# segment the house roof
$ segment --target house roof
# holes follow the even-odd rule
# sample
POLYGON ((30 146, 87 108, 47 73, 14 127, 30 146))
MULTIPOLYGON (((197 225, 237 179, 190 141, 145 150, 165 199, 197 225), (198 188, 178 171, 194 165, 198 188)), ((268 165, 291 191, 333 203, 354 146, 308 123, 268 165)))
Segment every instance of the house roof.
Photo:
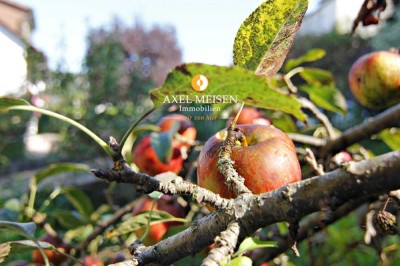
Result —
POLYGON ((31 8, 13 1, 7 0, 0 0, 0 25, 2 26, 14 35, 20 39, 25 41, 29 41, 30 37, 30 32, 33 30, 34 26, 33 12, 31 8), (29 27, 25 26, 29 24, 29 27))
POLYGON ((32 9, 31 8, 21 4, 17 3, 13 1, 7 0, 0 0, 0 3, 4 4, 9 6, 20 10, 26 12, 32 12, 32 9))

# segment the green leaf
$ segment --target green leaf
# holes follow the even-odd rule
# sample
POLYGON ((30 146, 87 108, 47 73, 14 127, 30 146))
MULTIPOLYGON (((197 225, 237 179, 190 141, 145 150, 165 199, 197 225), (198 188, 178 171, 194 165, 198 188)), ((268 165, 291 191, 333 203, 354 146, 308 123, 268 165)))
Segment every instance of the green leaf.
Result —
POLYGON ((311 62, 316 61, 324 57, 326 54, 325 50, 319 48, 315 48, 315 49, 308 50, 306 53, 299 57, 295 59, 291 59, 287 61, 284 67, 285 71, 286 72, 287 72, 300 65, 307 62, 311 62))
POLYGON ((244 256, 240 256, 230 261, 227 265, 228 266, 251 266, 253 265, 252 260, 248 257, 244 256))
POLYGON ((94 226, 91 224, 86 224, 88 225, 81 226, 67 231, 64 236, 65 239, 74 240, 80 242, 84 241, 94 230, 94 226))
POLYGON ((164 195, 163 193, 156 191, 151 192, 153 193, 148 194, 148 196, 155 200, 159 199, 160 198, 164 195))
MULTIPOLYGON (((45 266, 49 265, 49 262, 47 257, 43 250, 44 249, 39 246, 39 242, 34 238, 34 233, 36 229, 36 224, 32 222, 26 223, 18 223, 6 221, 0 221, 0 230, 14 231, 15 232, 27 238, 32 240, 38 247, 40 251, 40 252, 44 258, 45 266)), ((5 253, 7 257, 11 250, 11 245, 7 246, 5 246, 0 248, 0 259, 5 253)), ((1 258, 0 261, 1 263, 1 258)))
POLYGON ((378 138, 382 140, 388 147, 394 151, 395 150, 400 150, 400 129, 398 128, 389 128, 391 129, 386 129, 382 131, 378 134, 378 138))
POLYGON ((264 77, 256 76, 250 71, 245 70, 239 67, 224 67, 202 64, 186 64, 178 67, 169 74, 163 86, 159 88, 151 90, 150 94, 156 107, 166 103, 171 103, 175 97, 181 95, 187 98, 191 102, 201 104, 211 103, 210 101, 218 102, 224 97, 225 102, 243 102, 247 105, 273 110, 278 110, 293 115, 300 120, 305 121, 306 116, 301 110, 301 105, 296 98, 279 92, 269 87, 266 82, 264 77), (193 77, 200 73, 209 79, 209 84, 206 90, 202 92, 197 92, 191 88, 191 82, 193 77))
POLYGON ((87 223, 83 217, 80 214, 73 211, 61 210, 57 211, 51 212, 51 215, 54 216, 61 225, 68 229, 73 229, 78 227, 79 226, 86 225, 87 223))
MULTIPOLYGON (((106 234, 106 238, 111 238, 117 236, 128 234, 138 230, 147 226, 148 222, 148 218, 150 214, 150 211, 146 211, 127 219, 119 225, 118 225, 117 229, 111 231, 106 234)), ((166 222, 180 222, 185 223, 186 219, 174 217, 174 216, 166 212, 157 210, 153 210, 151 213, 151 217, 150 226, 157 223, 166 222)))
MULTIPOLYGON (((12 255, 17 255, 23 252, 32 251, 38 248, 38 244, 33 241, 29 240, 22 240, 20 241, 13 241, 0 244, 0 263, 1 263, 10 257, 14 256, 12 255)), ((46 242, 40 242, 39 240, 40 247, 43 249, 53 249, 54 247, 50 244, 46 242)))
POLYGON ((9 97, 0 97, 0 111, 6 110, 10 108, 10 107, 19 106, 30 106, 30 103, 22 99, 15 98, 9 97))
POLYGON ((28 209, 28 214, 32 215, 33 213, 35 201, 37 190, 37 184, 49 177, 55 175, 68 172, 75 171, 89 171, 89 167, 85 165, 81 164, 63 163, 55 163, 51 164, 37 172, 30 180, 29 186, 30 190, 28 205, 29 211, 28 209))
POLYGON ((268 86, 272 88, 277 90, 286 88, 287 86, 287 84, 285 80, 283 75, 279 73, 277 73, 277 74, 270 78, 266 79, 268 86))
POLYGON ((345 114, 347 111, 347 105, 344 97, 340 91, 337 88, 329 86, 321 86, 305 85, 298 88, 307 93, 310 97, 311 101, 315 103, 318 106, 329 111, 345 114))
POLYGON ((274 112, 271 117, 272 122, 273 120, 273 125, 277 128, 287 133, 292 132, 296 132, 297 130, 296 125, 292 118, 288 115, 284 113, 280 112, 274 112))
POLYGON ((149 131, 153 132, 157 132, 159 131, 159 127, 155 125, 149 124, 143 124, 138 126, 131 130, 130 134, 128 136, 125 141, 122 149, 121 152, 125 160, 128 164, 132 164, 132 149, 133 145, 139 134, 149 131))
POLYGON ((264 241, 257 239, 253 237, 249 237, 243 240, 243 241, 240 245, 238 251, 234 254, 237 256, 242 254, 245 252, 253 250, 258 248, 277 247, 277 243, 274 241, 264 241))
POLYGON ((87 195, 77 188, 73 187, 65 187, 67 188, 62 188, 61 193, 65 194, 65 195, 70 202, 81 215, 88 218, 90 217, 94 210, 94 208, 91 201, 87 195))
POLYGON ((150 135, 150 142, 159 160, 164 163, 168 163, 170 161, 173 152, 172 141, 174 135, 178 130, 180 126, 179 122, 174 120, 172 126, 170 130, 166 132, 152 132, 150 135))
POLYGON ((37 172, 36 173, 33 177, 33 179, 36 183, 37 184, 46 178, 55 175, 62 173, 64 173, 76 171, 85 171, 87 172, 91 169, 86 165, 82 164, 66 163, 53 163, 44 168, 37 172))
POLYGON ((335 82, 334 83, 334 78, 332 73, 328 71, 316 68, 303 68, 301 72, 299 72, 299 74, 309 85, 313 85, 317 86, 326 85, 334 86, 335 82))
POLYGON ((276 0, 272 1, 264 1, 242 24, 237 33, 234 44, 234 64, 254 71, 258 75, 263 75, 270 77, 276 74, 282 65, 285 58, 292 44, 295 34, 299 29, 308 6, 308 0, 276 0))
POLYGON ((5 221, 0 221, 0 230, 14 231, 15 232, 22 236, 26 237, 27 238, 32 238, 34 237, 34 233, 36 229, 36 224, 32 222, 26 223, 20 223, 5 221))

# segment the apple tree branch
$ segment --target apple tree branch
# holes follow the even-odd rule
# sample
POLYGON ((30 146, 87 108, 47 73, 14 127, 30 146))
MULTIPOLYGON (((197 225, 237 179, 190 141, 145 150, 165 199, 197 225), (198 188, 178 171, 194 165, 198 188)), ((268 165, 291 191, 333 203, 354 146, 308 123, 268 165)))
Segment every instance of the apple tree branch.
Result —
POLYGON ((258 229, 277 222, 299 220, 306 215, 321 210, 321 199, 334 211, 344 204, 352 200, 368 196, 376 195, 392 191, 400 187, 400 180, 399 176, 400 168, 400 151, 395 151, 371 159, 358 162, 350 162, 345 164, 340 168, 320 176, 293 183, 274 191, 257 195, 244 194, 237 197, 229 208, 222 209, 193 222, 189 228, 152 246, 142 248, 134 252, 134 260, 138 262, 137 265, 168 265, 186 256, 197 253, 212 243, 216 237, 224 231, 232 221, 237 221, 240 227, 239 241, 252 234, 258 229))

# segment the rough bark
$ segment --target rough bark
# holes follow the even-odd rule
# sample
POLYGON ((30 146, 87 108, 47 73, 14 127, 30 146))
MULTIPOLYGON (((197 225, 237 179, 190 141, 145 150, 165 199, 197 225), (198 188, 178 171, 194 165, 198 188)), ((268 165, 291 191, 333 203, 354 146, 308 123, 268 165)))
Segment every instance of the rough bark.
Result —
POLYGON ((318 177, 314 177, 300 182, 294 183, 271 192, 258 195, 251 195, 245 194, 235 199, 232 207, 221 210, 193 222, 189 228, 152 246, 135 251, 134 256, 137 265, 168 265, 186 256, 197 253, 212 243, 215 237, 227 228, 229 223, 236 220, 240 226, 239 241, 252 234, 258 229, 277 222, 299 220, 306 215, 320 210, 322 202, 334 211, 341 206, 351 200, 392 191, 400 187, 400 151, 396 151, 368 160, 344 164, 342 168, 318 177))

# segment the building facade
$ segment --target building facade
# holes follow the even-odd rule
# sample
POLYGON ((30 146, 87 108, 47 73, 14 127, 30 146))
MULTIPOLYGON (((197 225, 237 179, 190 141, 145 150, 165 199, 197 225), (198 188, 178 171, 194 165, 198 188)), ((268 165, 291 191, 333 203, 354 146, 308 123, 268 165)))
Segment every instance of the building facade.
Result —
POLYGON ((30 36, 34 25, 33 14, 32 10, 29 8, 8 0, 0 0, 0 96, 9 95, 18 95, 24 91, 24 85, 26 82, 27 72, 26 49, 30 42, 30 36))

